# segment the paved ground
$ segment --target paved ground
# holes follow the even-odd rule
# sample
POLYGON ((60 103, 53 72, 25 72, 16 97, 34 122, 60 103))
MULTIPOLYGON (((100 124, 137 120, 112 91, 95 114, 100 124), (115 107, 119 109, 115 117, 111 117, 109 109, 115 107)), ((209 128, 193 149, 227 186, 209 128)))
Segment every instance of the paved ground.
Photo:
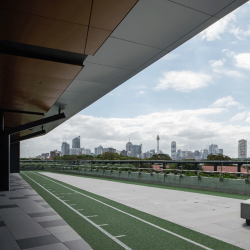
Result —
POLYGON ((30 185, 17 174, 11 174, 11 191, 0 192, 0 250, 18 250, 22 249, 37 250, 68 250, 66 249, 75 250, 88 250, 92 249, 48 204, 40 195, 30 187, 30 185))
POLYGON ((155 216, 159 217, 202 233, 223 241, 245 249, 250 249, 250 226, 247 226, 244 220, 240 218, 240 204, 241 200, 215 196, 186 192, 141 186, 137 185, 120 183, 104 180, 80 177, 51 173, 41 173, 45 175, 98 195, 102 196, 128 206, 155 216))

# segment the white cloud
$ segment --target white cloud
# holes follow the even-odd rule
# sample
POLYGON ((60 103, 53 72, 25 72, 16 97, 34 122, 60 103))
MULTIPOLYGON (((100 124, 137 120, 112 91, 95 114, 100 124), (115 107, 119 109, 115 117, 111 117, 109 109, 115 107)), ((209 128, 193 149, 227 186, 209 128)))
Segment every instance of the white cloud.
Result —
POLYGON ((231 22, 236 20, 236 17, 234 13, 231 13, 215 23, 206 29, 202 32, 200 34, 202 38, 203 39, 209 41, 219 40, 221 39, 221 35, 225 33, 229 28, 229 25, 231 22))
POLYGON ((171 53, 166 55, 161 59, 168 60, 172 60, 180 56, 180 54, 171 53))
POLYGON ((222 60, 210 60, 209 62, 212 68, 213 67, 219 67, 224 65, 225 59, 220 59, 222 60))
POLYGON ((145 92, 144 91, 140 91, 137 93, 141 94, 145 94, 145 92))
POLYGON ((163 74, 163 77, 159 79, 159 82, 155 88, 157 90, 165 90, 169 88, 171 88, 177 91, 185 92, 189 92, 196 89, 204 87, 206 87, 209 82, 212 82, 212 76, 209 75, 204 73, 198 73, 190 71, 171 71, 163 74))
POLYGON ((235 150, 235 157, 237 154, 235 147, 239 138, 250 133, 250 126, 234 126, 228 123, 228 121, 222 122, 215 122, 208 119, 210 115, 216 115, 221 116, 224 112, 224 108, 204 108, 206 109, 186 110, 170 110, 163 112, 158 112, 131 118, 105 118, 82 115, 78 114, 56 128, 45 136, 25 141, 21 143, 21 157, 33 156, 56 149, 60 150, 62 141, 68 141, 71 145, 71 140, 75 137, 81 135, 81 145, 91 149, 93 153, 93 148, 101 145, 105 147, 111 146, 120 150, 124 149, 129 137, 134 144, 143 144, 143 151, 151 149, 156 147, 156 135, 159 134, 161 139, 160 144, 160 148, 166 153, 170 153, 170 142, 176 139, 178 150, 182 144, 184 149, 190 147, 197 149, 204 148, 208 142, 219 144, 220 148, 227 148, 226 154, 233 155, 235 150))
POLYGON ((226 96, 228 97, 224 97, 217 100, 212 104, 209 106, 213 108, 218 108, 225 107, 227 108, 235 106, 239 108, 243 108, 244 107, 241 103, 234 101, 234 99, 230 96, 226 96))
POLYGON ((230 49, 224 49, 223 48, 222 53, 224 53, 229 57, 231 57, 235 55, 235 52, 233 51, 228 50, 230 49))
POLYGON ((241 68, 250 69, 250 53, 241 53, 239 54, 234 56, 235 62, 235 64, 236 66, 241 68))
POLYGON ((230 119, 231 122, 238 121, 239 121, 243 120, 246 116, 246 112, 241 112, 243 113, 238 113, 230 119))
MULTIPOLYGON (((242 73, 239 72, 235 70, 230 70, 224 67, 224 65, 226 61, 226 60, 227 59, 223 58, 219 60, 210 60, 209 62, 213 72, 219 74, 223 74, 229 76, 237 77, 241 77, 243 76, 242 73)), ((222 50, 225 51, 227 50, 222 50)))

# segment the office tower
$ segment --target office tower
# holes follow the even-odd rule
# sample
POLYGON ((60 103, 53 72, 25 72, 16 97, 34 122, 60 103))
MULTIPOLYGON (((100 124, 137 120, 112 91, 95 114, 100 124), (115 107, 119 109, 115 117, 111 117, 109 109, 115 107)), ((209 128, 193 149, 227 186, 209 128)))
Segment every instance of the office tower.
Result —
POLYGON ((72 148, 80 148, 80 136, 77 137, 72 140, 72 148))
POLYGON ((177 142, 173 141, 171 143, 171 158, 174 160, 176 160, 176 143, 177 142))
POLYGON ((238 141, 238 158, 244 159, 247 158, 247 140, 243 139, 242 139, 238 141))
POLYGON ((95 156, 102 154, 103 154, 103 148, 100 144, 100 146, 94 149, 96 151, 94 152, 95 156))
POLYGON ((70 153, 70 146, 67 142, 63 142, 61 148, 62 155, 69 155, 70 153))

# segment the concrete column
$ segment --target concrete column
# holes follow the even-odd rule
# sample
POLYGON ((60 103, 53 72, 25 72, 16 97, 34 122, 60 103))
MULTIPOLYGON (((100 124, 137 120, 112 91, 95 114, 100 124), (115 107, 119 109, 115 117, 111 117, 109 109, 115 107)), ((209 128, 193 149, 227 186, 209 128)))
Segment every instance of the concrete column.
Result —
POLYGON ((20 171, 20 142, 15 142, 17 143, 10 144, 10 173, 19 173, 20 171))
POLYGON ((237 172, 241 172, 241 168, 242 164, 240 163, 238 163, 237 166, 237 172))
POLYGON ((0 112, 0 191, 8 191, 9 189, 10 179, 9 181, 10 175, 10 159, 9 155, 10 149, 10 142, 9 138, 10 136, 5 134, 4 131, 4 113, 1 109, 0 112))
POLYGON ((219 164, 215 163, 214 164, 214 171, 217 171, 217 165, 219 164))

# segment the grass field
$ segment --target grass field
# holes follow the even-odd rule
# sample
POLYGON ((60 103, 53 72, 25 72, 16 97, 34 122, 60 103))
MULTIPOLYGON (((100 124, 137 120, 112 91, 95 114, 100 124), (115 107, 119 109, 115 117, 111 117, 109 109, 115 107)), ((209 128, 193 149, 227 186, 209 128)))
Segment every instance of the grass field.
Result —
POLYGON ((52 178, 43 176, 38 172, 25 171, 20 174, 50 205, 83 239, 89 243, 91 247, 95 250, 143 249, 155 250, 170 249, 240 249, 234 246, 205 235, 170 222, 126 206, 108 199, 91 193, 59 181, 52 178))

